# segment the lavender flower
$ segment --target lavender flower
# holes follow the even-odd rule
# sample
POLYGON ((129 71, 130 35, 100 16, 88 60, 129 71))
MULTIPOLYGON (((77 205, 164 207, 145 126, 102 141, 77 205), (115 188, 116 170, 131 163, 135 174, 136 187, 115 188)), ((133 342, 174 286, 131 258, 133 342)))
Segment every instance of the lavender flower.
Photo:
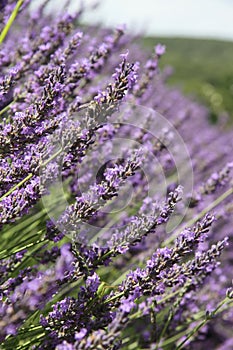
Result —
POLYGON ((232 349, 232 208, 232 154, 233 142, 232 131, 208 123, 208 109, 190 100, 176 89, 167 87, 166 80, 171 72, 159 69, 159 63, 166 50, 164 45, 158 43, 151 54, 139 46, 131 35, 125 34, 122 28, 112 30, 91 26, 79 26, 84 7, 71 15, 63 10, 56 17, 47 9, 48 0, 33 10, 28 8, 29 1, 6 0, 0 3, 0 68, 0 216, 1 238, 0 262, 0 341, 4 349, 112 349, 204 349, 232 349), (178 161, 184 154, 178 143, 177 134, 183 140, 193 164, 194 190, 185 186, 189 176, 178 161), (64 191, 63 196, 53 187, 57 180, 64 191), (158 112, 168 121, 169 127, 161 124, 158 112), (138 105, 144 105, 139 116, 138 105), (50 194, 53 200, 45 202, 50 194))

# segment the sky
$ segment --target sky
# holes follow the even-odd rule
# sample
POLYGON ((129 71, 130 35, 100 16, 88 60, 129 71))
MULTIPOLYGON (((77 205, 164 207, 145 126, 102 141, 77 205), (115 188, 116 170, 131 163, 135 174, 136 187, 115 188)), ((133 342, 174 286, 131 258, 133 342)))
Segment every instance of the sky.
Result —
MULTIPOLYGON (((215 38, 233 41, 233 0, 139 0, 101 0, 101 4, 97 10, 91 14, 85 16, 85 22, 98 23, 100 22, 107 26, 115 26, 121 24, 126 24, 128 29, 135 31, 142 31, 148 35, 169 36, 186 36, 210 38, 215 38)), ((86 0, 85 2, 91 4, 93 0, 86 0)))

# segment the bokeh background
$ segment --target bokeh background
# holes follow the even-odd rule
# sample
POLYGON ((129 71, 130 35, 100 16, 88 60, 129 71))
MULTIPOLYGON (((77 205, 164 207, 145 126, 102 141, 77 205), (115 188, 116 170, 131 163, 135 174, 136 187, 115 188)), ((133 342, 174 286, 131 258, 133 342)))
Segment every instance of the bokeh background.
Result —
MULTIPOLYGON (((144 37, 143 44, 150 49, 158 42, 166 44, 167 51, 160 66, 172 66, 174 71, 168 81, 169 84, 178 86, 186 93, 198 99, 210 108, 212 121, 216 121, 219 114, 228 116, 232 124, 233 118, 233 0, 145 0, 141 1, 129 0, 101 0, 95 10, 85 14, 83 19, 84 23, 101 24, 108 27, 113 27, 120 24, 126 24, 128 31, 136 33, 143 33, 144 37)), ((85 5, 94 5, 97 1, 86 0, 85 5)), ((72 7, 78 4, 74 1, 72 7)))

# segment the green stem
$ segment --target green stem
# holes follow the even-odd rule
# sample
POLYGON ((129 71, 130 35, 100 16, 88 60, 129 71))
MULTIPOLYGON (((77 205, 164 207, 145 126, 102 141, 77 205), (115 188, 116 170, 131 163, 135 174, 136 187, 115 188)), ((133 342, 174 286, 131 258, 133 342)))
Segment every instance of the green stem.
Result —
MULTIPOLYGON (((17 246, 13 247, 16 250, 12 250, 8 255, 2 255, 0 256, 0 260, 5 259, 17 253, 26 249, 27 250, 31 247, 41 243, 42 242, 46 242, 46 241, 43 237, 42 239, 27 244, 20 246, 17 250, 17 246)), ((8 248, 10 249, 8 250, 1 251, 1 254, 6 253, 12 248, 8 248)), ((22 244, 26 243, 31 237, 26 240, 27 241, 20 243, 22 244)), ((35 237, 34 235, 33 237, 35 237)))
POLYGON ((176 290, 178 291, 169 294, 162 299, 157 301, 157 304, 161 304, 167 301, 168 300, 169 300, 174 297, 180 293, 180 290, 176 290))
MULTIPOLYGON (((206 207, 199 213, 195 217, 190 219, 189 221, 185 223, 185 227, 189 227, 196 223, 199 220, 205 215, 212 210, 219 204, 233 193, 233 188, 230 188, 214 201, 211 203, 206 207)), ((179 230, 175 231, 169 238, 162 243, 162 245, 163 247, 168 245, 172 243, 177 236, 181 233, 184 228, 184 226, 182 226, 179 230)))
POLYGON ((216 315, 223 310, 219 310, 221 309, 223 305, 228 304, 230 305, 231 304, 231 300, 229 304, 229 299, 227 296, 225 299, 221 301, 212 313, 197 325, 188 335, 176 348, 176 350, 178 350, 182 349, 185 343, 196 333, 210 320, 216 315))
POLYGON ((117 299, 122 297, 123 295, 124 297, 125 292, 122 292, 118 293, 119 294, 113 296, 113 297, 110 298, 105 300, 104 303, 105 304, 107 304, 111 302, 112 301, 117 300, 117 299))
POLYGON ((24 1, 25 0, 18 0, 18 1, 8 20, 8 21, 5 26, 0 35, 0 44, 2 44, 13 23, 22 5, 24 1))
POLYGON ((160 342, 161 338, 162 340, 164 336, 171 321, 173 316, 173 313, 171 309, 170 308, 169 313, 167 319, 161 333, 160 333, 159 337, 157 341, 156 350, 160 349, 159 348, 160 342))
POLYGON ((32 178, 33 174, 31 173, 29 173, 29 175, 17 184, 14 186, 0 198, 0 202, 9 195, 16 189, 22 185, 27 181, 32 178))
MULTIPOLYGON (((29 173, 28 176, 21 181, 10 189, 7 193, 6 193, 0 198, 0 202, 9 195, 15 190, 25 183, 26 182, 32 178, 33 174, 34 173, 29 173)), ((44 167, 52 160, 58 155, 62 152, 62 149, 59 149, 57 152, 46 161, 42 164, 42 167, 44 167)))
POLYGON ((10 107, 14 102, 15 104, 15 100, 14 100, 7 105, 1 110, 0 111, 0 115, 4 114, 4 112, 6 112, 10 107))

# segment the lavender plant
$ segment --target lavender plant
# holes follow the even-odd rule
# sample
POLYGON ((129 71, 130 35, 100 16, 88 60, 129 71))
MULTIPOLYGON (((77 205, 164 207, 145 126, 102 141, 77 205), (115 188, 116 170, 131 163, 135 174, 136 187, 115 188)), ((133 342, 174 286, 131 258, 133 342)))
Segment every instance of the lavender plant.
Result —
POLYGON ((55 17, 47 11, 48 0, 32 11, 29 0, 7 0, 1 2, 0 67, 0 151, 0 215, 1 237, 0 262, 0 340, 2 349, 77 349, 154 349, 208 349, 223 350, 232 349, 233 304, 232 275, 232 166, 233 136, 223 121, 218 125, 211 125, 208 120, 208 110, 165 84, 170 72, 159 70, 159 61, 165 52, 165 47, 158 43, 152 53, 144 52, 131 35, 127 35, 121 27, 111 30, 98 27, 80 25, 83 9, 71 14, 64 9, 55 17))

